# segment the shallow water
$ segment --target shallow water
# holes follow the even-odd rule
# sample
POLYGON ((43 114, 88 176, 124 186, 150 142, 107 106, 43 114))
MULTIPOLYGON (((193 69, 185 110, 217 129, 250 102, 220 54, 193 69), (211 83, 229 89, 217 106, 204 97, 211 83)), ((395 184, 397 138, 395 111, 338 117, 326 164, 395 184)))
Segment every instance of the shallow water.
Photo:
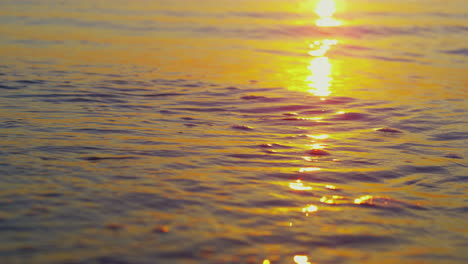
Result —
POLYGON ((194 1, 25 1, 1 1, 0 6, 0 158, 0 263, 318 263, 464 263, 468 262, 466 221, 467 143, 466 115, 468 6, 464 1, 337 1, 336 27, 318 26, 314 7, 318 1, 248 1, 244 0, 194 1))

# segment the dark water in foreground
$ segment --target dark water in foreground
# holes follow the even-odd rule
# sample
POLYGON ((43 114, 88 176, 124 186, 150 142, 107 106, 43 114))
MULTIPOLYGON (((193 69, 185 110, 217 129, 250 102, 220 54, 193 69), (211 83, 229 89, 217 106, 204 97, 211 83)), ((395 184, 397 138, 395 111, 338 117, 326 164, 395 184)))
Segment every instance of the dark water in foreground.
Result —
POLYGON ((468 134, 466 125, 467 5, 461 1, 423 1, 357 1, 335 16, 344 23, 339 27, 316 27, 312 1, 225 1, 203 1, 155 1, 113 2, 5 1, 0 4, 0 132, 0 263, 318 263, 468 263, 466 186, 468 181, 466 155, 468 134), (326 54, 315 54, 313 46, 328 47, 326 54))

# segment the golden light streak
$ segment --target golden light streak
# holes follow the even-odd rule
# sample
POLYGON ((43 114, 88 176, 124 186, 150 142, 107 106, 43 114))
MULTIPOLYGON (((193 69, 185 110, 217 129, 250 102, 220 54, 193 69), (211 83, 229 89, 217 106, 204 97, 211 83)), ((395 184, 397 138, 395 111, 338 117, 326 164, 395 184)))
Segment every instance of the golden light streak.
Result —
POLYGON ((365 195, 355 199, 354 202, 356 204, 373 204, 373 196, 369 195, 365 195))
POLYGON ((318 140, 322 140, 330 138, 329 137, 329 135, 327 134, 321 134, 319 135, 308 135, 308 137, 318 140))
POLYGON ((308 82, 308 87, 313 88, 308 91, 317 96, 327 96, 331 94, 330 88, 332 79, 330 76, 332 72, 332 65, 329 61, 328 57, 318 57, 313 59, 312 59, 308 68, 311 72, 311 75, 307 77, 306 82, 308 82))
POLYGON ((307 206, 303 208, 302 207, 302 212, 306 214, 306 216, 309 216, 309 213, 313 213, 318 211, 318 207, 314 205, 309 205, 307 206))
POLYGON ((306 168, 302 168, 298 171, 302 173, 305 172, 310 172, 317 171, 321 170, 321 168, 315 167, 310 167, 306 168))
POLYGON ((326 52, 330 49, 332 45, 336 45, 338 42, 337 40, 333 39, 325 39, 321 41, 316 41, 312 44, 310 44, 310 48, 311 48, 315 49, 311 51, 310 50, 309 55, 316 56, 324 56, 326 52))
POLYGON ((318 48, 320 49, 310 51, 309 54, 309 55, 316 56, 324 56, 327 50, 328 52, 329 48, 328 46, 328 48, 322 47, 318 48))
POLYGON ((324 119, 323 117, 311 117, 313 118, 308 118, 308 120, 320 121, 324 119))
POLYGON ((320 0, 317 4, 315 11, 320 17, 331 17, 336 11, 336 6, 334 1, 332 0, 320 0))
POLYGON ((316 25, 318 26, 325 27, 340 26, 341 22, 337 20, 336 20, 332 17, 333 15, 336 11, 336 5, 335 1, 331 0, 320 0, 317 4, 316 8, 315 9, 315 13, 321 18, 316 21, 316 25))
POLYGON ((336 45, 338 42, 338 40, 334 39, 324 39, 323 41, 322 39, 322 44, 325 45, 329 46, 334 45, 336 45))
POLYGON ((296 180, 296 182, 290 183, 289 186, 291 189, 303 191, 304 190, 312 190, 312 187, 308 186, 304 186, 302 182, 300 181, 302 180, 296 180))
POLYGON ((307 256, 303 255, 296 255, 295 257, 294 255, 294 259, 293 257, 295 263, 298 264, 312 264, 309 261, 307 256))
POLYGON ((335 195, 334 195, 330 197, 325 196, 321 197, 320 202, 328 204, 338 204, 338 200, 344 200, 345 198, 341 196, 335 195))
POLYGON ((313 149, 325 149, 327 145, 319 143, 316 143, 311 145, 306 145, 309 146, 313 149))
POLYGON ((302 117, 300 118, 296 118, 296 120, 312 120, 317 121, 325 119, 322 117, 302 117))
POLYGON ((335 39, 325 39, 320 41, 318 40, 309 46, 315 50, 310 51, 308 54, 317 57, 310 61, 308 68, 312 73, 307 77, 306 82, 308 82, 308 86, 313 89, 308 91, 314 95, 321 96, 327 96, 331 94, 331 92, 329 88, 332 80, 331 76, 332 72, 332 65, 329 60, 325 55, 332 45, 335 45, 339 42, 335 39))
POLYGON ((332 18, 328 17, 324 18, 322 18, 316 21, 316 25, 321 27, 325 27, 340 26, 341 24, 341 22, 332 18))

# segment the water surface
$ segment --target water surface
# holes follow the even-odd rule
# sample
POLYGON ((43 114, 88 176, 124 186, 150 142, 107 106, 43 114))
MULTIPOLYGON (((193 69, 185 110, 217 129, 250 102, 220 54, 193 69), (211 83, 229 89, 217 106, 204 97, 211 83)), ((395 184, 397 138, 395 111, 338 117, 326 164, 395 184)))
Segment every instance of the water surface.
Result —
POLYGON ((352 263, 464 263, 468 262, 466 218, 467 146, 466 112, 468 7, 465 1, 362 1, 336 1, 336 11, 324 25, 314 10, 318 1, 297 0, 139 1, 23 1, 0 2, 0 159, 0 263, 299 263, 331 264, 352 263))

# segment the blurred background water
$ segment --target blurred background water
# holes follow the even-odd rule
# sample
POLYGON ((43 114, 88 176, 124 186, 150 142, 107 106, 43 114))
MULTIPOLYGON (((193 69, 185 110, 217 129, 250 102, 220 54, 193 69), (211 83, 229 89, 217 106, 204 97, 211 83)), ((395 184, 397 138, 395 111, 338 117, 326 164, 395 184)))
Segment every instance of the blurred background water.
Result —
POLYGON ((467 263, 467 148, 466 103, 468 43, 468 4, 461 0, 324 1, 306 0, 186 0, 0 1, 0 263, 313 263, 467 263))

